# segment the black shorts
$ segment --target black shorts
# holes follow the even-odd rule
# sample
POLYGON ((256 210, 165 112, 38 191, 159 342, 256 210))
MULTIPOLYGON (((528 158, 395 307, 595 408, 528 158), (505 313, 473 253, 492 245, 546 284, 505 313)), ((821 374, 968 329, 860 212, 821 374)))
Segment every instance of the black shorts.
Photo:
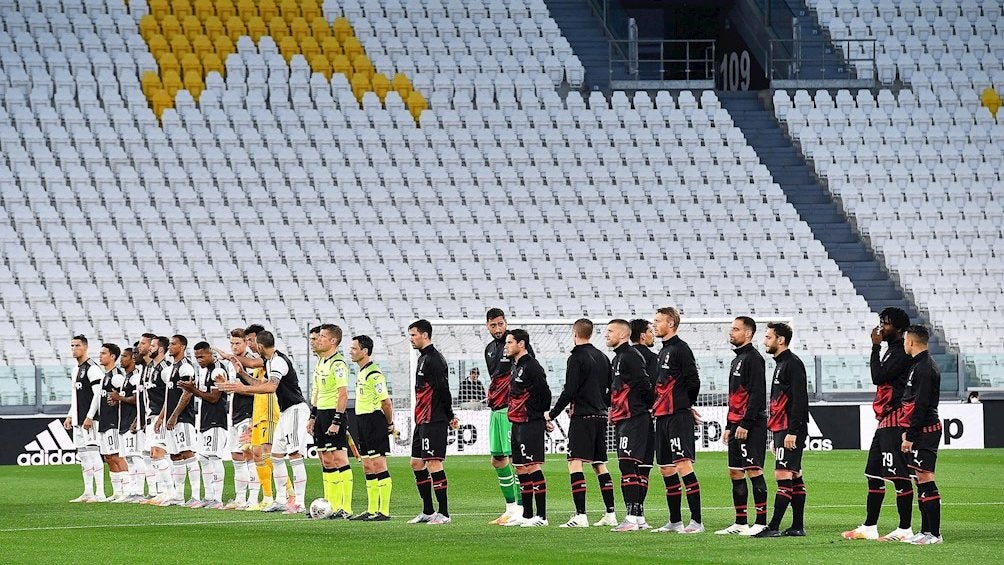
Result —
POLYGON ((314 423, 313 439, 315 447, 318 451, 334 451, 347 449, 346 422, 344 416, 337 434, 328 434, 327 431, 331 424, 333 416, 338 412, 334 409, 318 409, 314 423))
POLYGON ((568 431, 568 460, 577 460, 589 463, 607 462, 607 450, 606 441, 607 421, 606 417, 598 416, 596 417, 575 417, 571 418, 568 431))
POLYGON ((901 451, 903 427, 886 427, 877 429, 870 447, 864 474, 870 478, 887 480, 908 479, 910 474, 907 464, 906 454, 901 451))
POLYGON ((514 422, 512 426, 511 435, 512 461, 514 466, 521 466, 545 463, 544 446, 545 422, 540 419, 527 422, 514 422))
POLYGON ((644 461, 645 456, 651 442, 652 428, 651 419, 648 413, 644 413, 616 423, 617 437, 617 451, 618 459, 624 459, 636 461, 640 464, 644 461))
POLYGON ((806 436, 796 437, 796 448, 787 450, 784 446, 784 439, 788 434, 788 430, 773 432, 773 444, 775 459, 775 470, 797 472, 801 472, 802 458, 806 441, 806 436))
POLYGON ((909 454, 904 454, 907 461, 907 467, 912 470, 933 473, 935 472, 938 449, 941 440, 942 432, 940 425, 938 430, 925 432, 921 432, 913 443, 912 450, 909 454))
POLYGON ((370 457, 387 456, 390 452, 390 445, 387 420, 382 412, 378 411, 357 416, 358 437, 357 446, 362 457, 370 457))
POLYGON ((754 422, 748 430, 746 440, 739 440, 735 438, 735 431, 739 424, 728 424, 727 428, 731 434, 728 444, 728 467, 732 470, 741 470, 745 471, 762 470, 764 465, 767 440, 767 432, 766 421, 754 422))
POLYGON ((655 448, 657 461, 660 466, 671 466, 683 461, 692 461, 696 460, 695 437, 694 433, 695 429, 693 414, 690 410, 685 410, 669 415, 656 417, 655 448))
POLYGON ((444 422, 434 423, 420 424, 416 427, 412 443, 411 457, 417 459, 439 461, 446 459, 446 454, 448 430, 448 423, 444 422))
POLYGON ((655 439, 656 435, 656 424, 655 419, 650 418, 650 431, 649 440, 646 444, 646 448, 644 452, 640 466, 650 468, 654 465, 656 443, 655 439))

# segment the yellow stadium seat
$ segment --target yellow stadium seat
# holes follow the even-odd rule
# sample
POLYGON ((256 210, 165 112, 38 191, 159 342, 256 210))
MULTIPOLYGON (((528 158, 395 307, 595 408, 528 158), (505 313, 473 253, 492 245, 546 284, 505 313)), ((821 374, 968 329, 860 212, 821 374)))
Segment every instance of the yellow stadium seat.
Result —
POLYGON ((345 39, 342 43, 343 50, 350 59, 354 59, 356 56, 364 53, 363 47, 359 41, 354 35, 345 39))
POLYGON ((155 17, 158 21, 163 19, 166 15, 170 13, 170 5, 168 0, 150 0, 148 3, 149 13, 155 17))
POLYGON ((172 100, 174 99, 175 95, 183 86, 182 80, 178 72, 171 70, 163 72, 163 84, 165 90, 172 100))
MULTIPOLYGON (((261 36, 268 34, 268 28, 264 21, 259 16, 252 16, 247 22, 247 33, 256 44, 258 42, 261 36)), ((231 35, 231 37, 235 42, 238 40, 231 35)))
POLYGON ((187 75, 190 71, 195 71, 201 74, 202 72, 202 63, 200 57, 194 53, 190 53, 183 56, 180 61, 182 73, 183 75, 187 75))
POLYGON ((269 22, 269 33, 276 42, 277 43, 290 34, 285 21, 281 16, 273 16, 269 22))
POLYGON ((198 100, 201 93, 204 89, 204 84, 201 71, 189 71, 185 73, 184 80, 184 88, 189 91, 194 99, 198 100))
POLYGON ((358 100, 361 100, 364 93, 372 89, 368 75, 362 74, 356 74, 352 76, 350 83, 353 93, 358 100))
POLYGON ((178 19, 173 14, 169 14, 160 20, 162 34, 169 42, 175 36, 181 33, 181 25, 178 19))
POLYGON ((163 89, 159 89, 154 92, 150 98, 154 113, 159 119, 165 110, 173 106, 173 98, 163 89))
POLYGON ((373 90, 379 97, 382 103, 384 100, 386 95, 391 89, 391 83, 387 76, 382 73, 377 73, 372 76, 371 84, 372 83, 373 90))
POLYGON ((225 22, 231 17, 237 14, 237 12, 231 0, 216 0, 215 5, 215 11, 216 15, 221 21, 225 22))
POLYGON ((236 9, 238 15, 246 21, 253 17, 260 16, 257 3, 253 0, 237 0, 236 9))
POLYGON ((1002 105, 1002 100, 999 94, 992 88, 990 87, 984 89, 981 95, 981 102, 983 106, 987 107, 991 114, 996 119, 997 114, 1002 105))
POLYGON ((202 63, 203 69, 206 74, 213 71, 218 72, 221 76, 225 75, 225 66, 220 57, 215 52, 211 52, 202 57, 202 63))
POLYGON ((236 49, 233 41, 227 35, 223 35, 214 40, 214 47, 216 55, 224 62, 227 56, 236 52, 236 49))
POLYGON ((162 55, 170 50, 170 46, 166 38, 158 34, 150 37, 148 44, 151 53, 155 59, 159 59, 162 55))
POLYGON ((345 40, 355 35, 351 26, 351 25, 345 17, 339 17, 334 22, 333 28, 336 37, 338 38, 339 42, 344 44, 345 40))
POLYGON ((191 41, 197 36, 203 34, 203 25, 199 18, 193 15, 189 15, 182 21, 182 26, 185 36, 191 41))
POLYGON ((188 0, 172 0, 172 11, 177 18, 181 20, 190 15, 193 15, 194 11, 190 1, 188 0))
POLYGON ((147 42, 153 35, 159 35, 161 32, 159 23, 153 15, 149 14, 140 19, 139 26, 141 35, 147 42))
POLYGON ((305 0, 300 3, 300 12, 303 18, 311 22, 313 19, 322 15, 321 10, 317 2, 313 0, 305 0))
POLYGON ((159 77, 155 71, 145 71, 141 77, 141 84, 142 90, 147 97, 150 98, 153 92, 163 87, 159 77))
POLYGON ((313 72, 320 73, 324 75, 326 79, 330 80, 332 73, 332 69, 329 61, 323 54, 315 54, 312 58, 308 59, 313 72))
POLYGON ((205 33, 209 38, 210 40, 214 40, 225 32, 224 24, 222 22, 216 15, 211 15, 204 20, 205 33))
POLYGON ((311 36, 311 30, 307 21, 300 17, 293 18, 289 25, 291 34, 297 41, 301 41, 306 37, 311 36))
POLYGON ((245 26, 244 20, 237 16, 232 16, 226 20, 226 26, 227 36, 233 41, 237 41, 238 38, 243 35, 251 35, 245 26))
POLYGON ((171 49, 175 55, 180 56, 192 52, 192 48, 190 43, 186 37, 182 34, 179 34, 170 39, 171 49))
POLYGON ((200 58, 204 57, 207 53, 211 53, 215 51, 213 43, 209 37, 205 35, 197 35, 192 41, 192 48, 194 53, 200 58))
POLYGON ((407 100, 407 105, 411 114, 412 114, 415 120, 418 121, 423 111, 428 108, 428 104, 424 97, 418 91, 413 91, 409 96, 407 100))
POLYGON ((214 6, 212 0, 196 0, 193 4, 193 12, 196 17, 203 21, 207 18, 216 14, 216 11, 214 6))
POLYGON ((300 42, 300 51, 308 61, 314 60, 312 59, 321 53, 321 49, 316 40, 312 37, 309 36, 304 38, 300 42))
POLYGON ((347 56, 343 55, 334 55, 329 57, 333 71, 343 74, 349 77, 352 75, 352 66, 347 56))
POLYGON ((297 0, 282 0, 280 3, 280 8, 282 15, 288 24, 291 24, 294 18, 300 17, 300 8, 297 0))
POLYGON ((157 61, 162 77, 165 72, 169 72, 180 73, 180 64, 176 56, 171 52, 165 52, 157 61))
POLYGON ((273 0, 259 0, 258 5, 258 11, 263 20, 268 21, 275 17, 279 16, 278 8, 273 0))
POLYGON ((374 71, 372 63, 366 55, 360 54, 353 58, 352 61, 354 74, 365 74, 369 80, 371 79, 374 71))
POLYGON ((330 36, 323 38, 320 42, 321 51, 329 58, 334 56, 343 54, 341 46, 337 39, 332 34, 330 36))
POLYGON ((402 99, 406 101, 412 92, 412 87, 411 82, 405 74, 397 73, 392 78, 392 83, 393 89, 399 93, 402 99))
POLYGON ((328 23, 327 20, 322 17, 315 17, 309 20, 312 35, 319 44, 324 42, 325 39, 329 37, 333 37, 333 33, 331 27, 328 23))
POLYGON ((298 54, 300 50, 299 45, 293 37, 287 36, 282 39, 279 43, 279 48, 280 52, 286 60, 287 63, 289 63, 293 55, 298 54))

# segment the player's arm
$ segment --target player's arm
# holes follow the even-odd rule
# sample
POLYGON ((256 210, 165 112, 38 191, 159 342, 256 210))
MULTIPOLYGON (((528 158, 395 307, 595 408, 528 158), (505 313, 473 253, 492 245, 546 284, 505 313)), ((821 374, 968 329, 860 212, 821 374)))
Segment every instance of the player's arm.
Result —
POLYGON ((575 394, 581 387, 581 368, 578 360, 575 355, 570 355, 566 363, 565 381, 561 392, 552 409, 546 415, 548 419, 555 419, 568 406, 575 394))
POLYGON ((546 413, 551 405, 551 391, 546 379, 546 375, 540 366, 532 377, 533 381, 531 387, 533 391, 530 397, 530 402, 535 410, 546 413))
POLYGON ((762 415, 762 407, 766 405, 766 384, 765 363, 762 359, 758 362, 744 363, 743 368, 743 386, 748 392, 746 411, 739 425, 748 431, 754 424, 762 415))
POLYGON ((804 364, 800 362, 790 362, 785 365, 790 377, 791 410, 789 418, 788 435, 805 436, 807 433, 807 429, 809 413, 808 406, 807 377, 804 364))
POLYGON ((438 397, 443 410, 450 421, 454 420, 455 416, 452 405, 452 395, 449 385, 449 370, 443 357, 438 357, 435 362, 435 370, 434 377, 431 382, 434 392, 434 397, 438 397))
POLYGON ((899 378, 907 372, 913 360, 902 351, 896 350, 891 351, 884 367, 881 361, 880 356, 881 345, 873 345, 869 364, 873 385, 880 385, 890 383, 899 378))
POLYGON ((89 381, 91 385, 92 393, 92 399, 87 411, 85 421, 82 423, 85 429, 91 428, 91 422, 96 414, 99 406, 101 389, 101 384, 103 377, 102 371, 95 366, 90 368, 87 373, 89 381))
POLYGON ((222 374, 215 371, 207 383, 208 391, 204 391, 191 382, 183 382, 178 385, 185 391, 209 403, 216 404, 222 396, 222 392, 215 384, 214 380, 216 375, 222 374))
POLYGON ((930 402, 932 387, 932 375, 927 366, 923 364, 918 364, 914 371, 913 378, 913 385, 915 388, 915 401, 913 410, 910 419, 909 426, 905 432, 906 439, 911 442, 915 441, 921 432, 924 425, 924 420, 930 409, 930 402))
POLYGON ((247 375, 253 382, 244 384, 238 383, 222 383, 217 386, 224 392, 232 392, 256 394, 270 394, 275 392, 283 375, 288 371, 288 366, 285 361, 278 357, 271 362, 269 372, 264 381, 258 381, 247 375))
POLYGON ((632 347, 624 355, 621 364, 621 378, 630 386, 634 389, 640 390, 641 396, 645 403, 650 409, 654 401, 654 393, 652 383, 646 369, 647 363, 641 353, 636 349, 632 347))
POLYGON ((700 380, 699 373, 694 355, 690 347, 685 347, 681 357, 681 368, 686 390, 691 404, 696 404, 700 389, 700 380))

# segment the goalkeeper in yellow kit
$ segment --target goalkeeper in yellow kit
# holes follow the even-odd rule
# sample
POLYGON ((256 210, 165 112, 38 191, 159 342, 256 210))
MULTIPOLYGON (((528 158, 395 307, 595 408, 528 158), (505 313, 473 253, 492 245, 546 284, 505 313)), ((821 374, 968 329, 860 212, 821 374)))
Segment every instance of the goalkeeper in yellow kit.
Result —
POLYGON ((339 348, 343 331, 335 324, 324 324, 310 329, 310 344, 318 360, 312 376, 311 401, 312 412, 307 424, 307 432, 312 433, 322 466, 323 494, 334 509, 330 519, 348 519, 352 514, 352 499, 353 477, 347 454, 347 427, 344 417, 348 399, 349 369, 339 348))

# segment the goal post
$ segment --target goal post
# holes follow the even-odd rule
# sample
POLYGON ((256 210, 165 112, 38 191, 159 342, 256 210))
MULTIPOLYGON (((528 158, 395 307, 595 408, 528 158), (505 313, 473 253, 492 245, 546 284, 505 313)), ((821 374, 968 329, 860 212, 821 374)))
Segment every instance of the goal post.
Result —
MULTIPOLYGON (((486 328, 484 319, 430 319, 433 329, 432 341, 447 360, 451 393, 461 427, 448 435, 448 454, 488 454, 488 424, 490 412, 483 400, 458 396, 462 380, 467 378, 473 368, 479 369, 481 386, 487 391, 490 379, 484 358, 484 350, 491 337, 486 328)), ((697 451, 722 451, 726 448, 720 442, 726 421, 728 390, 728 371, 734 354, 728 340, 728 331, 735 317, 719 318, 693 318, 683 317, 678 334, 693 350, 701 380, 701 390, 695 407, 703 421, 696 426, 695 435, 697 451)), ((562 391, 566 361, 574 344, 572 332, 573 318, 514 318, 506 321, 509 329, 523 328, 528 332, 535 357, 543 367, 552 392, 552 405, 562 391)), ((411 430, 415 402, 414 383, 418 354, 406 339, 395 344, 393 352, 394 365, 402 369, 407 367, 408 377, 394 380, 408 388, 395 387, 395 421, 399 429, 411 430)), ((564 453, 567 445, 568 413, 559 416, 555 430, 544 440, 547 453, 564 453)), ((605 342, 606 325, 612 317, 594 321, 593 344, 611 358, 612 354, 605 342)), ((764 329, 766 321, 781 321, 791 324, 791 318, 782 316, 762 317, 764 329)), ((410 446, 392 446, 393 453, 403 455, 410 453, 410 446)), ((614 450, 613 427, 608 427, 608 448, 614 450)), ((764 330, 759 328, 753 344, 763 353, 759 340, 764 330)), ((657 353, 661 345, 657 339, 652 351, 657 353)), ((768 376, 772 371, 772 359, 768 358, 768 376)))

